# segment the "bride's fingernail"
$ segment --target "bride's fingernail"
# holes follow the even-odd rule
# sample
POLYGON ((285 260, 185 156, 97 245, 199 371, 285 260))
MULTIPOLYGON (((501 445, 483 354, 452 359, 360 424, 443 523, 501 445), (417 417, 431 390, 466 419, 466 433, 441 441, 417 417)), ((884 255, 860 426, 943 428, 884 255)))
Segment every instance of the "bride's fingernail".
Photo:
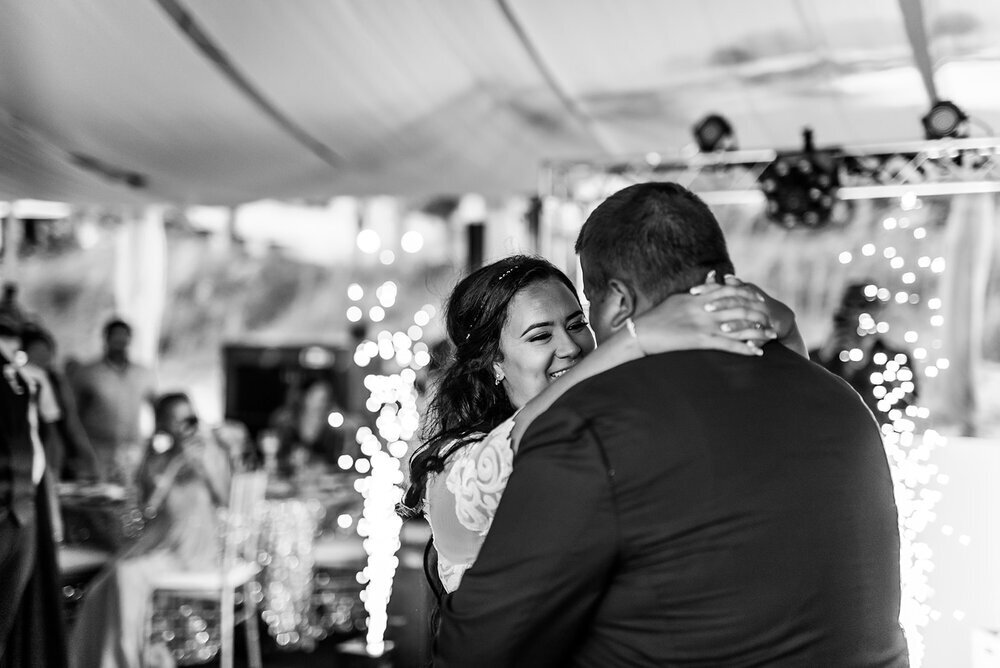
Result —
POLYGON ((710 302, 704 306, 704 309, 709 312, 713 312, 717 310, 717 307, 714 302, 710 302))
POLYGON ((699 285, 692 287, 689 291, 690 294, 694 295, 698 295, 702 293, 704 288, 700 285, 699 285))
POLYGON ((711 282, 715 280, 716 276, 716 270, 711 270, 706 277, 706 282, 711 282))
POLYGON ((731 332, 733 328, 732 327, 729 323, 722 323, 720 326, 720 330, 724 332, 731 332))

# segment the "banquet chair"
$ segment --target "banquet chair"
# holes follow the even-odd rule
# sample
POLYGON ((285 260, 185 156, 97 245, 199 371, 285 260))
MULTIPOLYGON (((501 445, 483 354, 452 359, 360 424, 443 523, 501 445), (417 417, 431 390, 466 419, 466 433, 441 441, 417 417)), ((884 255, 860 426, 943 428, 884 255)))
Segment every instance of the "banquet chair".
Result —
POLYGON ((219 600, 221 648, 220 668, 232 668, 234 657, 234 628, 239 622, 244 624, 249 668, 262 668, 257 607, 259 591, 253 588, 262 569, 258 561, 258 549, 261 527, 262 509, 266 488, 266 473, 262 471, 234 474, 231 483, 228 507, 223 525, 223 552, 220 570, 164 572, 156 577, 147 606, 145 644, 151 639, 155 596, 164 593, 197 600, 219 600), (236 590, 242 590, 243 603, 240 616, 236 615, 236 590))

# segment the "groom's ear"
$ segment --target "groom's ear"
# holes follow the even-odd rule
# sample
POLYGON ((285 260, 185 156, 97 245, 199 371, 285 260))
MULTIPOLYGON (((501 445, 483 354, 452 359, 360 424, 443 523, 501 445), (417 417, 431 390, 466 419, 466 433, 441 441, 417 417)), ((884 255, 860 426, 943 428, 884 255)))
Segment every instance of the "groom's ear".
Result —
POLYGON ((605 302, 605 307, 608 311, 609 324, 615 331, 624 326, 627 320, 635 315, 637 301, 635 292, 629 284, 619 279, 612 278, 608 281, 607 288, 608 297, 605 302))

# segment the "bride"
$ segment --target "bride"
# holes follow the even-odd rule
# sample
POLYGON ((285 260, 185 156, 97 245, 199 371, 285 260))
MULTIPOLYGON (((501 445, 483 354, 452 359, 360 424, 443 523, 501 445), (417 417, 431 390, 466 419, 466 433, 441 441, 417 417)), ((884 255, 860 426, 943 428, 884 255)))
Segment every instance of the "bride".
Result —
POLYGON ((442 373, 429 408, 425 443, 410 460, 410 484, 399 510, 404 516, 427 515, 437 553, 438 594, 457 590, 465 571, 475 562, 511 472, 519 440, 531 422, 569 388, 597 374, 644 355, 687 349, 715 349, 743 355, 760 355, 763 343, 775 338, 804 355, 806 350, 790 310, 783 304, 728 275, 722 284, 715 281, 715 271, 689 294, 676 294, 640 317, 626 329, 597 349, 576 289, 567 276, 550 263, 537 257, 512 256, 483 267, 460 281, 448 299, 445 324, 455 354, 442 373))

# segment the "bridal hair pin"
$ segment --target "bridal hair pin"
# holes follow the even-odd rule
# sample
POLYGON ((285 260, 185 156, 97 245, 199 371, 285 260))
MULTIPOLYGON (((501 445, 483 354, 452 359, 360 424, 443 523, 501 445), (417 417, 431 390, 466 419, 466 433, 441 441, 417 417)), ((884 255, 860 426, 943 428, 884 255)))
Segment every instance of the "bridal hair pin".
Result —
MULTIPOLYGON (((497 285, 506 279, 510 274, 518 269, 521 265, 520 262, 508 268, 494 280, 493 285, 497 285)), ((483 300, 476 309, 472 322, 476 322, 481 318, 486 307, 485 300, 483 300)), ((473 332, 474 327, 470 327, 461 342, 463 344, 468 342, 473 332)), ((458 344, 457 340, 455 343, 458 344)))
MULTIPOLYGON (((510 267, 502 273, 499 277, 495 279, 495 284, 502 282, 505 278, 520 267, 520 262, 510 267)), ((475 320, 477 320, 481 317, 485 307, 485 303, 482 303, 477 310, 475 320)), ((466 334, 464 338, 463 343, 468 341, 472 333, 471 328, 466 334)))
POLYGON ((496 282, 498 283, 504 280, 508 275, 514 271, 521 265, 516 264, 509 268, 502 274, 498 278, 496 282))

